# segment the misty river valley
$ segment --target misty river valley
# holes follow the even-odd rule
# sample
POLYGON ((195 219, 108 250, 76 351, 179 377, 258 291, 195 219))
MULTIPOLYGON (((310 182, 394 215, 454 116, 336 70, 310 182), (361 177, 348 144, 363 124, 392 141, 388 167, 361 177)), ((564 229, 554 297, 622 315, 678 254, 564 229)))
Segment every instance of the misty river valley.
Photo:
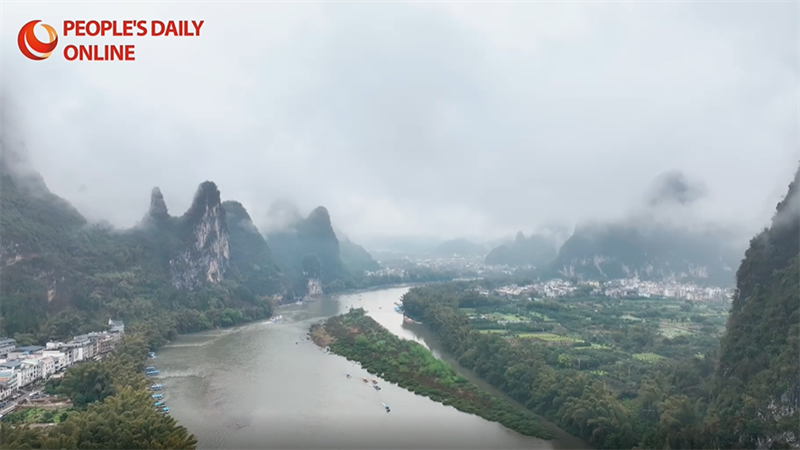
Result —
POLYGON ((401 287, 335 296, 327 296, 310 303, 279 308, 276 312, 284 318, 278 323, 263 321, 230 329, 183 335, 163 348, 154 362, 162 372, 158 380, 164 387, 163 393, 172 415, 198 438, 198 449, 246 448, 529 448, 540 449, 589 447, 558 429, 556 439, 549 441, 523 436, 498 424, 435 402, 383 381, 379 392, 361 382, 361 377, 374 377, 356 365, 339 356, 327 353, 305 338, 310 325, 322 319, 346 312, 351 306, 365 308, 370 316, 399 337, 414 340, 432 349, 435 355, 452 363, 421 326, 406 326, 392 307, 409 288, 401 287), (382 403, 390 404, 393 412, 386 414, 382 403))

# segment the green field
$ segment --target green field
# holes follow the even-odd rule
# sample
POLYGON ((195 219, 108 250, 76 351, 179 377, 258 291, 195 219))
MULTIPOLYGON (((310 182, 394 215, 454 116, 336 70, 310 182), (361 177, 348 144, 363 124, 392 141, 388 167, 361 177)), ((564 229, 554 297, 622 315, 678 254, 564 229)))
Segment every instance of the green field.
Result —
POLYGON ((7 423, 27 424, 50 423, 59 423, 66 417, 65 413, 71 412, 71 408, 27 408, 19 410, 21 411, 8 414, 2 420, 7 423))
POLYGON ((529 319, 522 318, 514 314, 502 313, 491 313, 487 315, 487 319, 495 321, 516 322, 524 322, 529 319))
POLYGON ((547 316, 543 314, 533 311, 532 311, 527 314, 531 317, 537 318, 545 322, 553 322, 554 320, 547 316))
POLYGON ((642 379, 660 362, 702 358, 704 353, 715 346, 725 325, 726 305, 700 303, 668 298, 634 299, 612 299, 592 297, 570 297, 550 298, 535 302, 516 302, 511 299, 487 297, 486 303, 458 309, 478 324, 475 329, 483 334, 494 334, 513 341, 518 345, 544 345, 568 357, 571 362, 562 365, 623 384, 642 379))
POLYGON ((538 339, 547 342, 552 342, 579 343, 583 343, 583 340, 571 337, 558 335, 550 333, 521 333, 516 336, 520 338, 525 338, 538 339))

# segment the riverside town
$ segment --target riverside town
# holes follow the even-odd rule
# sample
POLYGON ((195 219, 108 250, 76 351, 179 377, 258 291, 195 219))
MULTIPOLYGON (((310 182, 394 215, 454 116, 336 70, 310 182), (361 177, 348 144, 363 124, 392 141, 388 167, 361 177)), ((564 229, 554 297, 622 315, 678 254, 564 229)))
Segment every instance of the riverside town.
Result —
POLYGON ((124 332, 124 322, 109 319, 107 330, 80 335, 67 342, 47 342, 45 347, 39 346, 24 346, 18 347, 15 339, 0 337, 0 417, 17 407, 17 400, 26 395, 33 395, 38 393, 27 393, 23 390, 52 378, 60 378, 66 369, 75 364, 84 362, 101 360, 107 353, 111 352, 121 340, 124 332))

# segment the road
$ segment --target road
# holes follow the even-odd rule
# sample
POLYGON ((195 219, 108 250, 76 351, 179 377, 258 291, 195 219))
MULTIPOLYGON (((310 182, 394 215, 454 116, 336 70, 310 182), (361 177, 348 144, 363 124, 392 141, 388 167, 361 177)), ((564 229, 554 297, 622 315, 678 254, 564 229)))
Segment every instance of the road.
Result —
POLYGON ((4 416, 14 411, 21 400, 25 399, 37 394, 41 394, 44 389, 44 383, 40 382, 30 386, 26 386, 26 388, 17 390, 13 397, 5 402, 7 404, 0 409, 0 416, 4 416))

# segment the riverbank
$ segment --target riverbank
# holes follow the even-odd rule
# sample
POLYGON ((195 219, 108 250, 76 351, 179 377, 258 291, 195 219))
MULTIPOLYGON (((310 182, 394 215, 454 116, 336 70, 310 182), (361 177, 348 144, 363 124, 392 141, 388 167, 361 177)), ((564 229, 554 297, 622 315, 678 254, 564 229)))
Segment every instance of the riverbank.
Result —
POLYGON ((52 392, 57 392, 60 398, 71 399, 72 407, 61 410, 55 409, 48 411, 28 409, 21 414, 11 416, 12 423, 0 423, 0 433, 3 437, 0 449, 33 448, 49 448, 54 441, 62 448, 169 448, 189 450, 196 450, 196 438, 169 416, 154 408, 152 394, 147 388, 150 381, 142 374, 148 350, 146 337, 136 332, 127 333, 121 344, 106 358, 101 361, 92 361, 69 367, 63 378, 51 380, 47 387, 52 392), (29 428, 30 422, 51 421, 58 423, 29 428), (74 429, 81 429, 81 433, 75 434, 74 429))
POLYGON ((310 330, 310 335, 316 344, 352 361, 357 361, 367 371, 408 390, 464 412, 476 415, 490 421, 499 423, 521 434, 550 440, 554 435, 533 415, 519 410, 509 403, 483 391, 466 379, 455 373, 449 365, 433 356, 425 347, 415 342, 398 338, 364 313, 364 309, 353 309, 349 313, 327 319, 324 323, 313 325, 310 330))

